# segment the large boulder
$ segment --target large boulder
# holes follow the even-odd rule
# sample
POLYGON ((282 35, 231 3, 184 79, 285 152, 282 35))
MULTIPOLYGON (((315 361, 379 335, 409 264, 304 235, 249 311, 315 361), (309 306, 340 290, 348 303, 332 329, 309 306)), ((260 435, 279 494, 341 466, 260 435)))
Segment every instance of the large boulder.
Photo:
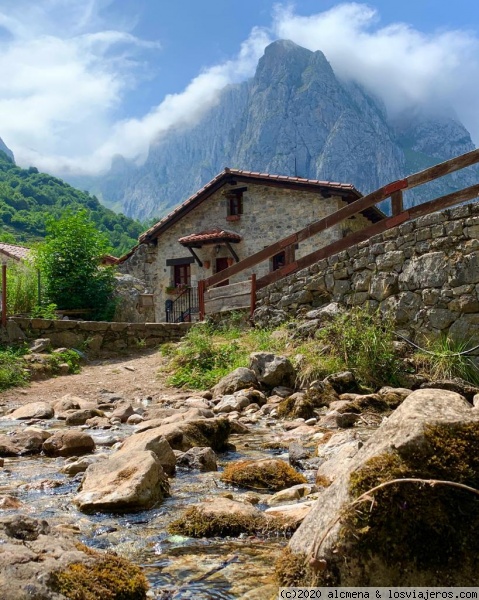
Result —
POLYGON ((279 386, 294 387, 296 376, 296 372, 290 360, 283 356, 278 356, 271 353, 261 352, 255 352, 250 355, 250 368, 255 374, 258 381, 268 387, 272 388, 279 386))
POLYGON ((155 428, 156 434, 165 438, 173 450, 177 450, 186 451, 195 446, 210 447, 217 451, 224 451, 227 447, 227 441, 228 437, 231 432, 231 424, 226 418, 217 418, 213 419, 199 419, 188 421, 168 423, 155 428))
POLYGON ((48 403, 44 402, 32 402, 34 403, 29 403, 15 410, 6 417, 9 419, 27 420, 34 419, 51 419, 54 415, 54 411, 48 403))
POLYGON ((479 547, 476 532, 479 525, 479 504, 474 490, 479 488, 479 414, 461 395, 450 391, 429 389, 412 392, 355 455, 350 445, 342 461, 337 462, 336 467, 343 470, 328 488, 322 492, 312 510, 293 537, 277 571, 282 585, 379 586, 476 586, 479 582, 475 560, 479 547), (388 483, 399 479, 415 479, 402 483, 388 483), (473 489, 459 488, 455 484, 468 486, 473 489), (440 483, 428 484, 423 481, 432 480, 440 483))
POLYGON ((123 452, 119 451, 108 459, 89 466, 86 471, 78 494, 73 501, 83 512, 102 511, 136 511, 151 508, 169 492, 168 480, 156 455, 150 451, 141 451, 123 452))
POLYGON ((216 455, 212 449, 208 447, 200 448, 202 447, 193 447, 178 457, 178 466, 181 467, 191 469, 196 469, 203 472, 213 471, 217 471, 217 459, 216 455))
POLYGON ((34 519, 24 514, 0 518, 0 536, 2 540, 0 547, 0 597, 4 600, 30 600, 34 598, 40 600, 59 600, 67 598, 121 598, 125 600, 145 600, 148 586, 140 568, 113 554, 98 552, 81 545, 75 537, 53 530, 46 521, 34 519))
POLYGON ((95 443, 92 437, 88 434, 82 431, 64 430, 58 430, 43 443, 43 450, 45 454, 52 456, 60 456, 64 457, 71 456, 78 456, 93 452, 95 448, 95 443))
POLYGON ((258 383, 255 373, 250 369, 243 367, 239 367, 221 379, 212 389, 214 397, 222 396, 228 394, 232 394, 237 391, 251 387, 256 387, 258 383))
POLYGON ((171 447, 165 437, 155 428, 139 433, 133 434, 124 441, 120 450, 121 452, 151 451, 155 454, 165 472, 169 475, 173 475, 175 471, 176 459, 175 455, 171 447))

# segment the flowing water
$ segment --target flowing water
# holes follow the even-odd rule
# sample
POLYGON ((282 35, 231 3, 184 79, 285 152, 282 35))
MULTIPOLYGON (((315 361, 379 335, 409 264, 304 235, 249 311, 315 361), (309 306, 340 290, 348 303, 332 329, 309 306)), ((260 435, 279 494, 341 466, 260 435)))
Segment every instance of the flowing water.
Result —
MULTIPOLYGON (((266 539, 249 536, 234 538, 195 539, 172 535, 167 532, 167 525, 180 515, 183 509, 207 497, 233 492, 236 498, 247 492, 233 489, 219 481, 219 473, 201 473, 194 471, 178 470, 176 476, 170 479, 171 495, 159 506, 147 511, 117 515, 101 513, 86 515, 78 511, 72 501, 81 480, 82 474, 72 478, 59 472, 66 460, 62 458, 49 458, 42 455, 36 456, 5 459, 4 469, 0 470, 0 495, 12 495, 24 504, 17 512, 27 512, 33 517, 46 519, 52 524, 76 531, 80 540, 90 547, 115 551, 143 567, 151 587, 151 597, 164 599, 227 600, 241 598, 244 594, 257 590, 256 595, 247 597, 267 600, 272 593, 274 562, 287 541, 284 537, 266 539)), ((255 424, 251 434, 230 437, 230 441, 237 446, 236 451, 219 455, 220 470, 229 461, 244 458, 263 458, 274 454, 260 447, 265 440, 271 440, 274 429, 255 424)), ((114 431, 85 430, 100 444, 111 444, 114 438, 121 439, 134 432, 131 427, 122 426, 114 431)), ((0 421, 0 434, 19 427, 18 422, 0 421)), ((51 429, 64 427, 64 422, 53 420, 40 425, 51 429)), ((98 445, 96 452, 113 452, 108 446, 98 445)))

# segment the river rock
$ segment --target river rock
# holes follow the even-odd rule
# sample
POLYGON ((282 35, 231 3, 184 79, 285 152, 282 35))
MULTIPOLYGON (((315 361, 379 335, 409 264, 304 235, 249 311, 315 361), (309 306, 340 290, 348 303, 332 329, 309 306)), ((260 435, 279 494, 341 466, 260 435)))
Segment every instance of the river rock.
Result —
POLYGON ((72 411, 67 411, 64 413, 67 426, 74 426, 83 425, 90 419, 97 417, 105 417, 105 413, 101 411, 96 408, 92 409, 88 408, 85 408, 72 411))
POLYGON ((64 466, 61 468, 61 472, 66 474, 72 476, 85 471, 91 465, 100 461, 108 459, 108 454, 96 454, 89 456, 84 456, 78 459, 71 458, 66 461, 64 466))
POLYGON ((201 419, 212 418, 215 416, 212 410, 201 408, 190 408, 186 410, 182 410, 166 409, 164 412, 165 416, 158 418, 149 418, 141 423, 136 429, 138 433, 165 425, 179 423, 201 419))
POLYGON ((26 455, 33 454, 38 454, 42 451, 42 447, 45 440, 44 432, 36 430, 30 429, 28 430, 16 430, 10 435, 4 434, 0 435, 0 456, 7 457, 26 455))
POLYGON ((255 372, 244 367, 239 367, 221 379, 212 389, 213 397, 223 396, 225 395, 232 394, 237 391, 251 387, 256 387, 258 383, 255 372))
MULTIPOLYGON (((478 473, 476 448, 479 443, 479 415, 461 395, 445 390, 427 389, 412 392, 351 459, 344 462, 343 470, 332 484, 322 492, 313 508, 291 540, 288 551, 311 565, 294 584, 319 585, 327 581, 329 586, 413 586, 418 584, 430 586, 476 586, 479 581, 473 552, 476 542, 473 523, 479 520, 477 501, 468 493, 460 493, 453 488, 412 484, 397 484, 373 494, 374 498, 352 507, 351 502, 361 493, 382 482, 407 476, 458 482, 477 487, 478 473), (322 570, 313 570, 316 564, 321 564, 322 570)), ((280 582, 292 581, 280 573, 280 582)))
POLYGON ((196 469, 203 472, 217 471, 217 459, 216 455, 212 449, 208 447, 194 447, 183 453, 182 453, 177 462, 178 466, 191 469, 196 469))
POLYGON ((128 418, 134 414, 136 414, 131 404, 121 404, 115 408, 111 414, 109 415, 110 419, 119 418, 122 423, 127 422, 128 418))
POLYGON ((164 471, 169 475, 174 475, 176 463, 176 457, 170 445, 167 440, 158 428, 149 430, 131 435, 122 444, 120 451, 125 452, 148 451, 152 451, 159 461, 164 471))
POLYGON ((327 384, 329 383, 338 394, 356 391, 358 387, 356 379, 353 373, 349 371, 345 371, 332 374, 325 378, 323 382, 327 384))
POLYGON ((472 403, 475 394, 479 393, 479 388, 471 385, 465 381, 458 378, 454 379, 448 379, 436 380, 423 383, 420 385, 420 389, 441 389, 455 392, 465 397, 468 401, 472 403))
POLYGON ((95 448, 95 443, 92 437, 85 432, 69 430, 58 430, 43 443, 43 451, 50 456, 77 456, 93 452, 95 448))
POLYGON ((24 514, 16 516, 0 518, 0 536, 2 540, 0 547, 0 597, 4 600, 60 600, 68 597, 61 593, 61 581, 70 581, 70 590, 73 585, 78 598, 98 598, 105 597, 146 599, 147 584, 140 568, 115 555, 95 551, 90 549, 86 552, 78 543, 77 538, 50 528, 48 522, 30 518, 24 514), (103 575, 109 573, 109 578, 103 575))
POLYGON ((10 495, 2 495, 0 498, 0 510, 16 510, 22 507, 23 505, 22 501, 15 497, 10 495))
POLYGON ((229 413, 235 411, 240 411, 250 405, 251 403, 250 399, 247 396, 240 393, 235 393, 237 394, 223 396, 219 403, 214 407, 214 412, 218 414, 225 413, 229 413))
POLYGON ((149 450, 145 451, 118 452, 111 456, 108 460, 93 464, 87 468, 78 494, 73 501, 84 513, 98 510, 109 511, 134 511, 148 509, 164 498, 169 492, 168 480, 155 454, 149 450))
POLYGON ((237 501, 224 497, 217 497, 213 499, 208 499, 187 509, 177 520, 170 524, 169 529, 171 533, 197 538, 202 537, 214 537, 237 536, 243 533, 253 534, 267 525, 267 519, 260 510, 251 504, 237 501))
POLYGON ((222 476, 222 480, 228 483, 251 489, 258 491, 275 491, 290 487, 296 484, 307 483, 303 475, 296 471, 284 461, 277 459, 268 458, 259 460, 248 460, 229 463, 223 472, 222 476))
MULTIPOLYGON (((157 434, 165 437, 172 449, 186 451, 194 446, 209 447, 216 451, 224 451, 227 446, 227 440, 231 430, 231 424, 227 419, 219 417, 214 419, 198 419, 189 421, 168 423, 155 428, 157 434)), ((138 431, 141 432, 147 423, 144 423, 138 431)))
POLYGON ((279 386, 294 387, 296 376, 296 372, 290 360, 286 357, 264 352, 255 352, 250 355, 250 368, 255 374, 258 381, 266 386, 273 388, 279 386))
POLYGON ((42 419, 51 419, 54 415, 54 411, 48 402, 34 402, 33 403, 29 403, 11 412, 6 418, 15 420, 42 419))
POLYGON ((396 388, 385 386, 378 391, 379 396, 380 396, 385 400, 388 405, 390 409, 395 409, 412 393, 412 389, 400 388, 396 388))

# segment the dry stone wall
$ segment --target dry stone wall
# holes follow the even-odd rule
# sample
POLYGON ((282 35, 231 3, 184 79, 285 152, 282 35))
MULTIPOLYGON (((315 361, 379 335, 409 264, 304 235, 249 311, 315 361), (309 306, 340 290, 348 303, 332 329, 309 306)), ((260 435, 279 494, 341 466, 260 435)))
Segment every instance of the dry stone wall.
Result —
POLYGON ((9 341, 14 341, 24 337, 28 339, 48 338, 53 347, 62 347, 84 349, 90 356, 103 352, 116 352, 147 347, 156 347, 163 343, 179 341, 191 327, 191 323, 146 323, 100 322, 65 320, 31 319, 22 318, 11 318, 6 329, 11 332, 9 341))
POLYGON ((308 307, 319 307, 332 300, 346 306, 369 307, 391 315, 399 329, 418 340, 423 336, 438 337, 444 334, 472 346, 479 344, 479 203, 476 202, 422 217, 394 228, 311 266, 258 292, 258 308, 265 313, 264 306, 279 308, 294 316, 308 307))

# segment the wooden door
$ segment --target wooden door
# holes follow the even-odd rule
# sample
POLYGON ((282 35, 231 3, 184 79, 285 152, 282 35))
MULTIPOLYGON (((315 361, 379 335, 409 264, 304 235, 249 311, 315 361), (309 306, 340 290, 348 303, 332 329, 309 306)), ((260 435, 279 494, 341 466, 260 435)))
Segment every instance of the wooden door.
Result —
MULTIPOLYGON (((228 258, 226 257, 219 257, 217 258, 216 259, 216 273, 217 273, 225 269, 229 266, 228 263, 228 258)), ((224 286, 229 284, 229 280, 226 280, 222 282, 217 286, 224 286)))

